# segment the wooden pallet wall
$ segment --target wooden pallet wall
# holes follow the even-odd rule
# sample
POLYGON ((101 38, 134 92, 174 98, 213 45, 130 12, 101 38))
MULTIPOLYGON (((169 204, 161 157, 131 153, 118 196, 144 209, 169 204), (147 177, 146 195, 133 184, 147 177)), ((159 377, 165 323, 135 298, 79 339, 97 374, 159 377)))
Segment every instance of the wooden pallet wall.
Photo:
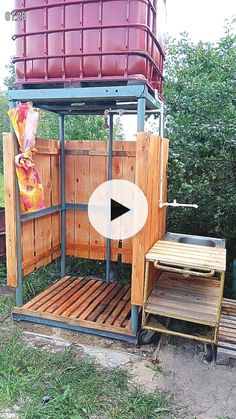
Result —
MULTIPOLYGON (((108 143, 103 141, 69 141, 65 143, 66 155, 66 202, 73 204, 87 204, 91 194, 99 185, 107 180, 107 167, 108 143)), ((68 255, 104 260, 105 259, 106 239, 99 234, 91 225, 88 218, 87 211, 79 211, 67 210, 66 219, 66 246, 68 255)), ((113 148, 113 179, 125 179, 134 182, 135 178, 135 164, 136 142, 115 141, 113 148)), ((119 248, 119 242, 113 240, 111 244, 111 250, 112 260, 117 260, 120 253, 122 262, 128 263, 132 263, 132 239, 122 241, 122 248, 119 248)))
MULTIPOLYGON (((145 133, 139 133, 137 137, 136 162, 136 171, 135 182, 142 190, 145 194, 148 202, 148 218, 145 225, 139 233, 134 236, 133 241, 132 268, 132 286, 131 303, 137 305, 142 305, 143 299, 143 290, 145 267, 145 256, 148 251, 154 244, 157 240, 163 238, 165 233, 166 213, 166 207, 160 208, 159 204, 160 198, 161 161, 161 139, 159 137, 145 133)), ((162 201, 166 203, 167 197, 167 175, 168 149, 169 141, 164 139, 163 147, 164 151, 163 160, 164 160, 163 169, 163 192, 162 201)))
MULTIPOLYGON (((60 214, 57 212, 34 220, 26 221, 21 223, 21 228, 22 234, 21 238, 22 250, 22 268, 24 276, 38 268, 49 263, 60 255, 60 214)), ((6 226, 6 242, 7 264, 7 281, 9 286, 17 287, 17 251, 16 228, 15 198, 17 191, 15 180, 15 174, 14 157, 15 153, 14 144, 14 140, 11 134, 7 133, 3 135, 4 174, 6 226)), ((34 155, 35 166, 43 183, 46 208, 47 207, 60 204, 60 175, 59 152, 59 145, 58 141, 43 139, 36 139, 37 154, 34 155)))
MULTIPOLYGON (((148 221, 139 234, 133 238, 123 241, 121 249, 118 241, 112 241, 111 248, 112 260, 117 261, 118 257, 124 263, 133 263, 133 275, 132 298, 133 304, 141 304, 144 269, 144 260, 145 254, 158 238, 162 238, 165 232, 165 209, 159 209, 160 165, 160 138, 143 133, 138 135, 137 142, 115 141, 113 149, 113 179, 126 179, 139 185, 147 197, 149 205, 148 221)), ((66 154, 65 161, 66 181, 65 185, 66 193, 66 203, 77 204, 87 204, 91 193, 99 184, 107 180, 107 142, 101 141, 66 141, 65 146, 66 154)), ((60 255, 60 213, 59 212, 22 223, 22 244, 23 276, 36 269, 49 263, 60 255)), ((16 232, 15 198, 16 194, 13 137, 9 134, 5 134, 3 139, 4 149, 4 165, 7 255, 8 284, 13 287, 17 286, 17 255, 16 232)), ((93 229, 88 220, 87 211, 66 210, 66 253, 73 256, 104 260, 106 240, 93 229)), ((36 139, 37 153, 34 157, 35 165, 43 183, 46 207, 60 204, 60 143, 54 140, 42 139, 36 139)), ((166 168, 168 157, 168 141, 164 140, 164 164, 163 201, 166 201, 166 168)))

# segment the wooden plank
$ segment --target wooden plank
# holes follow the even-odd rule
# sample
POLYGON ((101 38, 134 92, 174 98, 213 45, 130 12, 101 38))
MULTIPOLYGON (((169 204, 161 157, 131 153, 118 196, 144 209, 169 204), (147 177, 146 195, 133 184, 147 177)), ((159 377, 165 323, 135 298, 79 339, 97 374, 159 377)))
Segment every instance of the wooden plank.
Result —
MULTIPOLYGON (((101 156, 90 156, 90 194, 102 183, 107 180, 107 157, 103 155, 101 156)), ((99 234, 90 223, 90 233, 89 244, 94 245, 105 246, 106 239, 99 234)), ((92 141, 90 144, 90 150, 98 150, 107 151, 107 141, 92 141)), ((100 252, 90 251, 90 258, 92 259, 105 260, 105 252, 100 252)))
MULTIPOLYGON (((59 156, 51 155, 51 166, 52 188, 52 206, 57 205, 60 203, 60 165, 59 156)), ((52 225, 52 245, 53 247, 59 244, 60 244, 61 240, 60 229, 60 214, 59 212, 51 215, 52 225)), ((59 250, 55 251, 52 256, 52 261, 60 256, 60 248, 59 250)))
POLYGON ((104 323, 116 307, 120 300, 122 300, 127 293, 127 292, 130 288, 130 286, 128 285, 124 285, 121 290, 117 293, 116 297, 112 299, 112 300, 105 310, 99 315, 96 321, 100 323, 104 323))
POLYGON ((35 270, 35 266, 34 262, 33 262, 35 258, 34 254, 35 242, 34 244, 35 239, 34 228, 34 220, 29 220, 29 221, 22 223, 21 222, 22 238, 22 263, 23 275, 25 276, 29 274, 31 272, 35 270), (30 260, 30 265, 29 263, 30 260))
POLYGON ((69 310, 72 305, 78 301, 80 297, 84 295, 90 288, 91 287, 95 284, 96 280, 92 279, 85 279, 85 283, 83 285, 82 289, 79 290, 68 298, 68 299, 55 310, 55 314, 62 315, 65 311, 69 310))
POLYGON ((6 242, 7 275, 7 285, 11 287, 17 287, 18 282, 17 279, 17 260, 16 217, 16 212, 15 210, 16 206, 15 202, 16 190, 16 174, 14 161, 15 151, 14 144, 14 140, 13 136, 9 133, 3 133, 3 152, 4 174, 4 185, 5 207, 5 220, 6 242))
MULTIPOLYGON (((135 156, 131 156, 123 157, 122 161, 123 165, 123 178, 133 183, 135 183, 135 165, 136 157, 135 159, 136 151, 136 142, 132 141, 125 141, 124 144, 124 149, 126 153, 129 152, 134 152, 135 156)), ((130 239, 122 240, 122 249, 126 249, 129 250, 129 254, 122 253, 122 263, 132 263, 132 254, 133 242, 133 238, 128 238, 130 239)))
POLYGON ((51 304, 54 300, 54 298, 57 298, 58 294, 62 293, 66 293, 67 290, 70 286, 74 281, 74 277, 69 277, 67 281, 58 285, 59 286, 52 290, 50 288, 50 292, 42 298, 35 302, 34 303, 33 305, 30 305, 30 308, 34 310, 44 311, 44 307, 51 304))
POLYGON ((78 278, 73 281, 73 287, 71 283, 71 288, 67 287, 66 292, 65 294, 65 291, 63 296, 62 294, 62 298, 59 298, 55 303, 51 304, 49 308, 46 309, 47 312, 52 312, 50 313, 56 312, 57 309, 62 309, 63 311, 63 308, 70 298, 70 297, 74 296, 76 292, 77 292, 84 287, 84 285, 88 282, 86 279, 80 278, 78 278))
MULTIPOLYGON (((42 181, 44 192, 44 196, 45 206, 49 208, 52 204, 52 190, 51 167, 51 162, 50 155, 46 155, 41 157, 43 166, 42 181)), ((44 227, 44 252, 48 251, 51 249, 52 245, 52 221, 51 214, 50 214, 43 217, 44 227)), ((44 265, 45 265, 49 264, 52 260, 52 258, 50 254, 49 256, 44 259, 44 265)))
POLYGON ((220 342, 227 342, 234 343, 234 341, 236 345, 236 336, 231 336, 231 335, 229 336, 225 334, 226 335, 221 334, 219 338, 220 340, 220 342))
MULTIPOLYGON (((163 241, 158 241, 153 247, 150 251, 150 253, 154 253, 154 256, 158 251, 158 253, 171 254, 176 254, 174 253, 180 254, 180 256, 194 257, 198 259, 201 257, 204 259, 211 261, 215 261, 219 259, 220 261, 224 261, 225 259, 225 254, 223 254, 218 250, 222 250, 221 249, 217 249, 213 252, 211 253, 207 252, 199 251, 198 247, 201 247, 197 245, 195 245, 196 249, 187 249, 185 244, 179 243, 179 246, 172 246, 165 245, 171 242, 163 241)), ((211 249, 213 248, 208 248, 211 249)))
POLYGON ((81 283, 81 278, 71 277, 70 278, 70 282, 66 284, 66 286, 59 289, 58 288, 54 291, 52 291, 48 297, 43 299, 41 302, 37 303, 38 304, 32 307, 40 311, 46 311, 51 312, 51 307, 55 304, 65 299, 66 296, 73 290, 74 292, 80 288, 79 284, 81 283))
POLYGON ((236 319, 235 321, 231 321, 222 319, 220 321, 220 328, 221 326, 224 327, 228 327, 229 329, 233 328, 231 329, 236 329, 236 319))
POLYGON ((160 247, 158 246, 166 247, 169 249, 184 249, 188 252, 194 252, 204 254, 202 255, 208 254, 219 255, 223 257, 224 257, 226 253, 226 249, 222 248, 213 247, 209 247, 200 245, 183 243, 173 241, 157 240, 159 241, 154 244, 153 248, 160 247))
MULTIPOLYGON (((137 305, 141 305, 143 300, 144 269, 144 256, 148 249, 146 248, 145 231, 147 227, 147 222, 145 227, 140 230, 133 238, 133 244, 132 267, 132 285, 131 298, 132 304, 137 305)), ((148 156, 150 144, 150 136, 145 133, 138 133, 137 137, 136 148, 136 155, 135 178, 135 182, 146 195, 147 185, 147 173, 149 173, 147 170, 148 156)), ((150 206, 149 208, 149 214, 150 212, 150 206)))
POLYGON ((121 327, 123 323, 127 317, 130 313, 131 309, 131 303, 129 300, 126 305, 116 320, 115 319, 114 325, 121 327))
POLYGON ((226 348, 231 349, 235 351, 235 358, 236 356, 236 345, 232 343, 225 342, 221 342, 219 339, 218 344, 218 348, 226 348))
MULTIPOLYGON (((169 144, 169 140, 167 139, 163 139, 164 156, 163 157, 164 162, 163 163, 163 188, 162 201, 163 203, 167 202, 167 184, 168 168, 168 164, 169 144)), ((161 207, 163 208, 159 208, 159 216, 158 214, 159 222, 159 229, 160 227, 159 233, 159 237, 161 240, 164 236, 166 231, 166 207, 161 207)), ((161 147, 161 143, 160 141, 160 145, 161 147)))
POLYGON ((172 289, 180 289, 184 291, 189 292, 190 290, 197 293, 201 293, 207 295, 212 298, 218 298, 219 294, 219 287, 213 287, 205 285, 204 287, 203 283, 199 282, 195 283, 194 278, 188 280, 186 277, 186 280, 182 280, 181 277, 175 279, 167 280, 162 279, 162 275, 160 279, 154 286, 153 291, 158 291, 159 287, 167 289, 171 288, 172 289))
POLYGON ((93 293, 89 293, 89 296, 84 299, 84 300, 80 306, 76 308, 70 316, 71 317, 75 318, 79 318, 83 320, 87 317, 87 312, 90 312, 90 308, 92 310, 93 305, 99 304, 100 300, 100 296, 105 289, 107 289, 107 284, 103 282, 99 286, 95 286, 97 287, 93 293), (84 315, 84 310, 85 312, 85 318, 84 315))
POLYGON ((103 281, 91 280, 89 283, 84 286, 83 291, 86 289, 86 292, 82 292, 84 293, 71 305, 62 313, 62 316, 71 317, 71 316, 81 305, 85 301, 99 288, 103 285, 103 281))
POLYGON ((168 265, 174 266, 178 265, 180 267, 188 267, 195 268, 201 270, 215 270, 221 272, 225 270, 225 266, 218 258, 217 260, 202 258, 197 257, 178 254, 174 252, 173 254, 166 252, 165 254, 161 252, 152 253, 148 252, 147 259, 153 261, 157 261, 161 264, 162 263, 168 265))
MULTIPOLYGON (((123 179, 123 161, 124 157, 120 156, 113 156, 112 163, 112 179, 123 179)), ((113 146, 113 150, 118 151, 116 150, 123 151, 124 142, 122 141, 114 141, 113 146)), ((118 249, 119 245, 119 241, 117 240, 112 240, 111 243, 111 249, 118 249)), ((112 261, 116 261, 118 260, 117 253, 112 251, 111 255, 111 259, 112 261)), ((108 152, 108 141, 107 143, 107 154, 108 152)), ((122 194, 120 197, 121 203, 122 201, 122 194)), ((118 195, 117 198, 119 198, 118 195)))
MULTIPOLYGON (((88 244, 75 244, 67 243, 67 245, 66 247, 71 251, 75 252, 76 250, 81 251, 89 251, 101 252, 105 252, 106 248, 105 246, 94 245, 88 244)), ((112 248, 114 249, 111 249, 111 253, 115 255, 121 254, 122 255, 127 255, 127 256, 131 255, 131 250, 129 249, 118 248, 116 249, 112 248)))
MULTIPOLYGON (((89 167, 90 161, 89 156, 85 155, 78 156, 74 156, 75 160, 75 203, 87 204, 89 200, 90 192, 90 182, 89 177, 90 165, 89 167)), ((87 212, 75 211, 75 244, 74 255, 78 257, 87 258, 90 256, 90 249, 85 249, 79 248, 78 245, 89 245, 89 226, 90 226, 87 212)), ((76 150, 84 150, 84 146, 89 152, 90 143, 88 140, 85 145, 84 142, 76 142, 76 150)))
MULTIPOLYGON (((34 220, 34 224, 35 232, 34 231, 35 237, 35 256, 39 256, 44 253, 44 222, 43 217, 40 217, 34 220)), ((43 161, 42 156, 35 154, 34 159, 35 167, 38 173, 41 180, 42 182, 43 166, 43 161)), ((39 260, 36 264, 36 269, 44 265, 44 260, 39 260)))
POLYGON ((223 310, 221 310, 225 313, 233 315, 231 316, 236 316, 236 308, 228 307, 227 309, 225 306, 223 310))
POLYGON ((236 339, 236 330, 232 328, 227 327, 229 326, 224 327, 221 325, 219 329, 219 335, 221 336, 225 336, 229 337, 229 340, 231 337, 235 337, 236 339))
POLYGON ((190 284, 190 282, 192 286, 196 285, 198 286, 210 288, 215 292, 217 292, 216 288, 220 288, 220 281, 216 279, 211 278, 207 278, 199 276, 199 277, 190 276, 186 277, 183 275, 178 273, 166 272, 162 272, 161 277, 160 275, 159 283, 167 284, 168 282, 172 283, 172 281, 176 281, 177 283, 190 284))
POLYGON ((44 252, 40 255, 36 256, 35 255, 32 259, 24 261, 22 267, 23 267, 24 275, 26 274, 28 268, 29 269, 34 270, 34 267, 35 263, 36 263, 44 259, 45 259, 45 257, 53 254, 60 249, 60 245, 58 245, 53 247, 48 251, 44 252))
POLYGON ((226 319, 228 322, 228 320, 233 321, 235 321, 235 316, 232 315, 232 317, 230 314, 226 313, 223 311, 221 313, 221 319, 226 319))
POLYGON ((94 321, 96 320, 99 315, 101 315, 104 311, 109 305, 109 304, 122 288, 122 287, 118 282, 112 290, 109 289, 109 294, 104 298, 102 300, 97 308, 91 312, 87 318, 87 320, 94 321))
POLYGON ((102 293, 94 293, 93 297, 97 297, 96 298, 90 299, 89 304, 87 304, 87 308, 82 306, 81 307, 79 313, 77 311, 77 313, 76 317, 81 318, 79 319, 83 320, 87 319, 89 315, 94 312, 98 306, 102 304, 103 299, 107 297, 112 291, 116 286, 116 284, 114 283, 112 284, 104 284, 104 287, 102 293), (83 309, 86 308, 85 310, 83 309))
POLYGON ((130 299, 131 294, 131 290, 129 288, 123 297, 118 303, 115 308, 112 312, 110 316, 105 320, 105 324, 107 324, 111 325, 115 322, 116 318, 120 315, 123 309, 126 305, 127 303, 130 299))
POLYGON ((222 304, 224 305, 222 306, 227 305, 229 304, 230 305, 234 304, 232 305, 236 305, 236 300, 235 299, 231 299, 223 298, 222 304))
POLYGON ((19 314, 23 314, 26 316, 36 316, 39 318, 47 319, 59 322, 63 322, 67 324, 79 327, 90 328, 92 329, 106 331, 124 335, 131 336, 136 336, 135 332, 127 328, 121 328, 113 325, 101 324, 96 322, 92 322, 85 320, 76 319, 68 317, 64 317, 57 315, 49 313, 35 311, 30 309, 25 310, 24 308, 20 307, 14 307, 14 313, 19 314))
POLYGON ((218 305, 218 299, 216 298, 213 300, 204 294, 192 292, 189 290, 188 292, 180 290, 164 289, 159 289, 158 292, 152 292, 149 297, 148 301, 159 298, 162 300, 167 299, 173 303, 173 304, 177 303, 181 301, 191 301, 191 304, 196 305, 194 304, 201 305, 206 305, 207 307, 216 309, 218 305))
POLYGON ((160 281, 157 285, 156 283, 153 289, 154 292, 160 288, 167 289, 173 288, 179 290, 185 291, 186 292, 190 292, 190 290, 195 293, 199 294, 208 295, 210 299, 216 300, 219 296, 219 288, 210 287, 204 286, 200 284, 195 284, 194 282, 186 281, 182 281, 177 279, 168 282, 160 281))
POLYGON ((31 307, 32 306, 36 303, 42 300, 47 296, 53 291, 61 286, 65 287, 66 285, 66 284, 70 283, 70 276, 65 276, 65 277, 58 281, 52 285, 35 297, 25 304, 24 305, 23 307, 26 309, 31 307))
POLYGON ((179 300, 176 298, 174 299, 168 296, 162 296, 158 295, 158 296, 151 295, 148 299, 147 304, 151 304, 159 307, 160 310, 162 306, 173 308, 171 307, 174 307, 177 311, 180 307, 181 311, 183 309, 190 312, 211 314, 216 316, 217 312, 217 303, 213 306, 211 306, 203 302, 197 302, 197 301, 190 298, 188 300, 183 299, 179 299, 179 300))
MULTIPOLYGON (((71 155, 66 155, 65 160, 65 167, 66 189, 66 203, 75 203, 75 156, 71 155)), ((71 210, 66 210, 66 243, 68 242, 74 244, 75 242, 75 212, 71 210)), ((73 146, 72 141, 65 142, 65 146, 68 148, 73 146)), ((74 255, 73 252, 71 253, 67 251, 67 255, 74 255)))
MULTIPOLYGON (((145 255, 160 237, 165 228, 165 212, 162 218, 159 218, 160 213, 159 202, 160 167, 160 138, 152 135, 151 136, 145 133, 138 133, 137 139, 136 162, 136 167, 135 171, 136 175, 135 183, 140 187, 145 194, 147 198, 149 208, 148 217, 145 226, 133 239, 133 261, 132 284, 132 295, 131 300, 132 304, 142 305, 143 297, 143 290, 145 263, 145 255)), ((156 275, 151 267, 148 283, 148 290, 150 290, 155 279, 156 275)))
POLYGON ((186 320, 186 321, 203 322, 207 324, 215 324, 217 319, 216 320, 216 315, 208 313, 177 307, 172 307, 164 304, 160 305, 160 303, 156 304, 147 302, 145 305, 145 311, 150 312, 162 315, 166 317, 173 317, 171 318, 186 320))

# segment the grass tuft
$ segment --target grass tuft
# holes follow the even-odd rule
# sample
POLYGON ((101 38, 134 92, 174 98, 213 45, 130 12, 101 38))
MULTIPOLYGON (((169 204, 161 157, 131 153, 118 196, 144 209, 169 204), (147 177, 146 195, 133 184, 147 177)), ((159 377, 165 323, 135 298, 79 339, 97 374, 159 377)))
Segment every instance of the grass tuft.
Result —
POLYGON ((128 386, 128 377, 125 371, 118 369, 111 370, 98 368, 91 360, 83 359, 79 361, 73 348, 66 349, 64 352, 52 354, 41 349, 36 349, 25 345, 22 341, 19 332, 15 331, 12 335, 0 340, 0 412, 15 405, 19 410, 19 417, 23 419, 38 419, 81 418, 85 419, 98 416, 111 419, 136 419, 140 418, 155 419, 166 417, 166 412, 170 412, 169 404, 165 397, 158 393, 145 394, 139 388, 128 386))

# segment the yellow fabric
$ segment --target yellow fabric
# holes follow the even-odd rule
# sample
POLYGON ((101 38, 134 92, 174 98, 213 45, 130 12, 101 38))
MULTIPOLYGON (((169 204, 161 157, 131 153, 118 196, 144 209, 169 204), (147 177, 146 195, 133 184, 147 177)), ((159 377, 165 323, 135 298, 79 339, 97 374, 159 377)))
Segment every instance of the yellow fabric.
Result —
POLYGON ((30 212, 39 210, 45 208, 44 202, 43 189, 41 182, 32 159, 32 154, 29 150, 28 152, 20 154, 15 157, 16 170, 18 181, 20 193, 20 204, 22 212, 30 212))
POLYGON ((22 212, 30 212, 39 210, 45 208, 44 202, 43 187, 34 163, 32 159, 32 152, 35 151, 35 138, 39 117, 39 112, 33 108, 31 103, 25 103, 23 104, 19 103, 16 107, 8 112, 10 118, 17 137, 21 153, 16 156, 15 159, 16 170, 20 193, 20 204, 22 212))

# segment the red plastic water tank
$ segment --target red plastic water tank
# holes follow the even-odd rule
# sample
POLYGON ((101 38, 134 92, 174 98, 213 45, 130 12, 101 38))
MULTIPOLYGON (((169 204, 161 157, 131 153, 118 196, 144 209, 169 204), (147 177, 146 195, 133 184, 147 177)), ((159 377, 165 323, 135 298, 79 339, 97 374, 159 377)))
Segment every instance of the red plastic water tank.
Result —
POLYGON ((157 89, 161 94, 162 88, 165 41, 163 30, 165 19, 165 0, 31 0, 15 0, 15 8, 17 12, 16 33, 14 37, 16 41, 16 65, 17 83, 25 84, 40 83, 86 81, 125 81, 130 79, 145 80, 152 89, 157 89))

